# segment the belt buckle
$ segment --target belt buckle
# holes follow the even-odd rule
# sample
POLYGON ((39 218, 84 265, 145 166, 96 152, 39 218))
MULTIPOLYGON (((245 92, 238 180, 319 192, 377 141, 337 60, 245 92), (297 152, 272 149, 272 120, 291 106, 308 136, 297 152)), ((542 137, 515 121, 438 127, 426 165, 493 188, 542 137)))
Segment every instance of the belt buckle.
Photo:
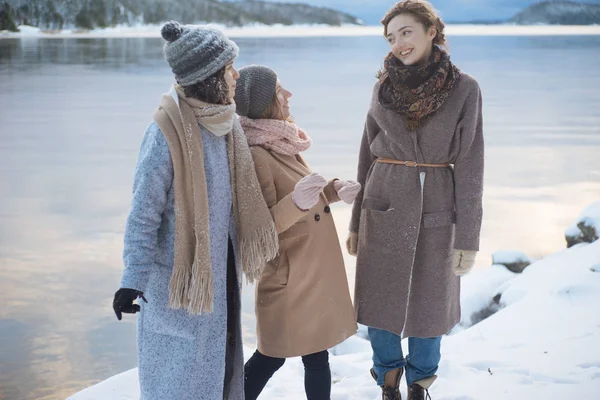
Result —
POLYGON ((415 169, 418 165, 418 163, 414 161, 405 161, 404 164, 405 166, 410 167, 415 167, 415 169))

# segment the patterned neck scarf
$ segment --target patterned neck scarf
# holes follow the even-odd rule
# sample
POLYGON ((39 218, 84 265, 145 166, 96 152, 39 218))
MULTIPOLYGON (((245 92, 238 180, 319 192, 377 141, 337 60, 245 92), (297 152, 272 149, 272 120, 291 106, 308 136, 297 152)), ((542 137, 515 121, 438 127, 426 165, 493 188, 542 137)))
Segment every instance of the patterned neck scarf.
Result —
POLYGON ((406 126, 408 131, 414 131, 422 124, 423 120, 435 113, 441 106, 452 90, 460 76, 461 72, 450 60, 449 55, 438 46, 434 46, 432 54, 427 64, 420 66, 406 66, 391 53, 386 58, 384 62, 384 76, 379 91, 379 102, 384 108, 392 110, 406 117, 406 126))

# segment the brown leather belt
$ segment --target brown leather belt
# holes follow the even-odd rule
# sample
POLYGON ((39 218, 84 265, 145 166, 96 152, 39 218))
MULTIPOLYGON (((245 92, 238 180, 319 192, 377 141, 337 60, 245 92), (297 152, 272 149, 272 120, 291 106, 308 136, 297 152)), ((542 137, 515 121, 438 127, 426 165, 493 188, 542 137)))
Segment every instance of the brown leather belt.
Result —
POLYGON ((452 164, 434 164, 422 163, 418 163, 414 161, 403 161, 387 158, 378 158, 375 162, 382 163, 390 164, 403 165, 409 167, 424 167, 439 168, 443 168, 450 167, 452 164))

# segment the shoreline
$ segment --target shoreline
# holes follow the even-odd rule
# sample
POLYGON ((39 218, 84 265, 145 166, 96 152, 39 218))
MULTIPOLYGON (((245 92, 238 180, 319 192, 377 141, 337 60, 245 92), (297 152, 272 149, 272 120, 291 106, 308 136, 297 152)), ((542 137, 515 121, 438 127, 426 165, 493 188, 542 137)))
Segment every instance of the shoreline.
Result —
MULTIPOLYGON (((381 26, 345 26, 335 27, 319 25, 267 26, 226 27, 221 25, 210 24, 221 29, 229 36, 233 38, 255 38, 312 37, 343 37, 376 36, 382 35, 381 26)), ((591 36, 600 35, 600 25, 583 25, 579 26, 567 25, 446 25, 446 34, 450 36, 591 36)), ((57 38, 160 38, 160 25, 142 25, 144 26, 107 28, 88 31, 65 30, 58 32, 43 31, 36 27, 20 26, 21 32, 0 31, 0 39, 57 38)))

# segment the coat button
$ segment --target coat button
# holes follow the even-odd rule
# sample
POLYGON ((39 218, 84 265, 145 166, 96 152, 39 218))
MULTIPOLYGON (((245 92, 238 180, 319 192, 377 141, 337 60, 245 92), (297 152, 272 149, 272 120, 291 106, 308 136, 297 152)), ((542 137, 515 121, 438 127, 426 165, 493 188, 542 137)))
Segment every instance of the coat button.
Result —
POLYGON ((319 222, 321 218, 319 214, 316 214, 314 218, 315 220, 315 221, 319 222))
POLYGON ((329 206, 325 206, 324 211, 327 215, 329 212, 330 214, 331 210, 329 206))

